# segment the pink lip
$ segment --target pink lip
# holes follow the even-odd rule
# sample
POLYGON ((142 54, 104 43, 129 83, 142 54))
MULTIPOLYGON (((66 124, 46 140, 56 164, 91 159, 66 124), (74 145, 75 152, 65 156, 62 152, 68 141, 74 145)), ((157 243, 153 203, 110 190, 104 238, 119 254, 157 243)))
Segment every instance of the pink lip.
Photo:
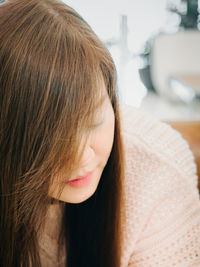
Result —
POLYGON ((94 171, 90 172, 87 176, 83 177, 78 177, 75 179, 67 182, 67 184, 68 184, 73 187, 80 187, 87 184, 88 183, 89 183, 92 178, 93 172, 94 171))

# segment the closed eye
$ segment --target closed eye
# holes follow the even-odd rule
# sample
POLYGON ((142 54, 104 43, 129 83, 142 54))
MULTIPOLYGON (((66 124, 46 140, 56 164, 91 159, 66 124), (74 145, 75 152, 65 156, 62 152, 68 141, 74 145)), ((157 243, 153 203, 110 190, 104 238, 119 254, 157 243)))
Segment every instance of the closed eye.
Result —
POLYGON ((92 129, 96 128, 103 124, 103 121, 100 122, 95 124, 91 126, 91 130, 92 129))

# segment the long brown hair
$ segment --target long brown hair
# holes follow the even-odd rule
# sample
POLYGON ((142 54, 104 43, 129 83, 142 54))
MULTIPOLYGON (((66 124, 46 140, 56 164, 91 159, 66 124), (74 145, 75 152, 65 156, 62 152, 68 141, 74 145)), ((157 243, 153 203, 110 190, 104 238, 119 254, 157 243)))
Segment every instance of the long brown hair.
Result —
POLYGON ((104 169, 96 192, 87 200, 78 204, 65 203, 63 222, 67 245, 67 259, 66 266, 75 267, 85 266, 90 267, 119 267, 120 263, 123 238, 122 227, 122 220, 125 220, 123 187, 124 175, 124 154, 121 136, 120 119, 117 96, 115 91, 116 83, 116 73, 113 61, 108 51, 90 27, 76 11, 63 3, 56 0, 9 0, 0 6, 0 181, 0 210, 1 214, 0 229, 0 265, 4 267, 23 266, 41 266, 37 236, 38 232, 42 225, 49 203, 48 193, 54 175, 64 168, 69 174, 77 165, 81 156, 77 154, 83 132, 89 132, 88 127, 93 122, 95 110, 102 102, 102 94, 98 85, 100 77, 103 77, 115 114, 115 129, 113 147, 107 163, 104 169))

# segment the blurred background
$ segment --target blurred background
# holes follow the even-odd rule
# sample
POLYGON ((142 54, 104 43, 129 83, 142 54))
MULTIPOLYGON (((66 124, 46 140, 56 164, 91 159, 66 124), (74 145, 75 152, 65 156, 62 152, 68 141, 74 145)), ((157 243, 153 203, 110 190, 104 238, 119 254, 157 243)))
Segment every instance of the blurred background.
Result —
POLYGON ((118 95, 121 101, 131 106, 137 107, 145 111, 162 120, 179 121, 200 121, 200 14, 200 0, 111 0, 103 0, 99 1, 91 0, 61 0, 77 10, 90 25, 109 50, 116 64, 118 75, 118 95))

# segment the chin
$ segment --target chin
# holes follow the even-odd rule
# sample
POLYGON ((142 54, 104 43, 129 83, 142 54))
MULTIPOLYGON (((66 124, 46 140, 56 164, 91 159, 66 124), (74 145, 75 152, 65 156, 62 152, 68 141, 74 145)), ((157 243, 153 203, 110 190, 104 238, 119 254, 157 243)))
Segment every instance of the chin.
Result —
POLYGON ((59 200, 63 201, 67 203, 69 203, 76 204, 81 203, 85 201, 91 197, 95 192, 97 188, 98 187, 91 187, 87 189, 85 188, 83 189, 82 187, 82 191, 76 190, 78 191, 71 192, 65 195, 64 190, 63 193, 61 195, 59 200))

